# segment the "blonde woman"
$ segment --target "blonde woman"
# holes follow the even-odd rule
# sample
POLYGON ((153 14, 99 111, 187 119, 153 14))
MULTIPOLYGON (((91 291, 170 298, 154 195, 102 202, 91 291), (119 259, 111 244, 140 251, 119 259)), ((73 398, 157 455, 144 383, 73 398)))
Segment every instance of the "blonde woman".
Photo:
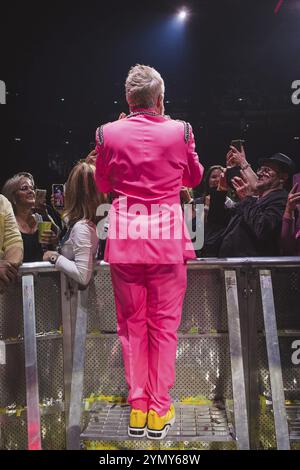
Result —
POLYGON ((53 251, 48 251, 44 254, 43 261, 51 261, 59 271, 63 272, 81 285, 86 286, 90 281, 92 274, 99 240, 96 231, 96 214, 97 208, 102 201, 102 196, 97 191, 94 178, 95 166, 84 161, 80 161, 73 169, 70 174, 66 184, 65 201, 65 210, 63 216, 68 228, 67 232, 61 241, 60 246, 60 253, 53 251))
POLYGON ((54 230, 58 231, 58 228, 47 212, 42 215, 35 212, 36 200, 34 180, 30 173, 19 173, 7 180, 2 189, 2 194, 9 200, 12 205, 18 227, 21 234, 24 246, 24 262, 33 262, 42 261, 44 251, 57 245, 57 236, 54 230), (51 222, 53 230, 44 231, 41 241, 39 240, 38 231, 38 224, 43 221, 47 221, 51 222))

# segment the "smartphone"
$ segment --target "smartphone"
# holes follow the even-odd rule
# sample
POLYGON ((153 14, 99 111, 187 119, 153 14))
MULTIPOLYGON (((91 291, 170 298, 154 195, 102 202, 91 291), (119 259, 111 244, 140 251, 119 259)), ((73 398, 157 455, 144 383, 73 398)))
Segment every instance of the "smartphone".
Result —
POLYGON ((241 169, 239 166, 235 166, 233 167, 227 168, 226 173, 226 180, 228 185, 231 189, 235 189, 234 188, 232 184, 232 179, 235 177, 240 177, 241 175, 241 169))
POLYGON ((238 139, 236 140, 232 140, 231 142, 231 146, 235 147, 239 152, 241 152, 243 145, 244 147, 245 141, 246 140, 238 139))
POLYGON ((43 189, 36 189, 35 192, 35 197, 36 201, 35 203, 37 207, 41 205, 46 204, 46 202, 47 190, 43 189))
POLYGON ((58 209, 63 209, 64 207, 64 185, 62 184, 53 184, 52 187, 52 191, 54 202, 54 207, 58 209))

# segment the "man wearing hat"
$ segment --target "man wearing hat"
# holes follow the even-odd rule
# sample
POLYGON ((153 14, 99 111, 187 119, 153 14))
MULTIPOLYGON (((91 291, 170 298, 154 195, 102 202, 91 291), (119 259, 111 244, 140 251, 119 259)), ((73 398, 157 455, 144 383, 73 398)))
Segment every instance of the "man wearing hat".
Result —
POLYGON ((286 188, 290 177, 294 171, 294 163, 289 157, 281 153, 277 153, 270 157, 259 160, 259 166, 256 176, 246 160, 244 149, 240 152, 236 149, 232 148, 229 160, 233 161, 241 167, 241 177, 235 177, 232 182, 240 201, 235 208, 228 211, 221 201, 225 200, 227 188, 223 186, 211 200, 210 217, 220 217, 220 206, 224 212, 228 212, 229 222, 222 235, 219 251, 219 257, 264 257, 280 255, 280 238, 282 219, 286 204, 288 194, 286 188), (252 189, 250 184, 252 180, 252 189))

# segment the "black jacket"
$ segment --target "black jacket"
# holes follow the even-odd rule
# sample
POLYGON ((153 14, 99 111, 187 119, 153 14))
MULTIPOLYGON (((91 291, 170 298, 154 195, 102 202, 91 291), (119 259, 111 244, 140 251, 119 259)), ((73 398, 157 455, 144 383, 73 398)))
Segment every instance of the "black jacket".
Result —
POLYGON ((257 257, 280 256, 280 238, 282 219, 286 204, 288 193, 284 190, 276 190, 261 198, 248 197, 243 200, 233 209, 225 209, 224 204, 227 193, 217 192, 212 195, 210 203, 209 217, 211 221, 215 221, 224 222, 226 219, 230 221, 227 226, 220 235, 218 257, 257 257))

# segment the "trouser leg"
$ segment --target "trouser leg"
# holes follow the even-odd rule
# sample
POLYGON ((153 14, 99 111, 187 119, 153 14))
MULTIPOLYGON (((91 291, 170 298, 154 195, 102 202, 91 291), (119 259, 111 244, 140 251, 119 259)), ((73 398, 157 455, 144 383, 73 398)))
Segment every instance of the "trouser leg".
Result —
POLYGON ((176 265, 159 265, 149 266, 145 267, 148 296, 147 303, 148 307, 147 318, 149 345, 149 366, 147 390, 149 397, 149 409, 153 409, 161 416, 166 414, 170 406, 171 400, 169 392, 173 385, 175 380, 175 369, 177 345, 177 332, 181 320, 182 306, 185 294, 187 282, 187 267, 183 264, 176 265))
POLYGON ((113 264, 110 266, 117 312, 118 334, 121 341, 126 379, 129 390, 128 401, 133 408, 139 409, 144 412, 148 411, 148 398, 146 390, 146 386, 148 379, 148 338, 146 318, 147 308, 147 293, 144 278, 144 269, 143 265, 117 265, 113 264))

